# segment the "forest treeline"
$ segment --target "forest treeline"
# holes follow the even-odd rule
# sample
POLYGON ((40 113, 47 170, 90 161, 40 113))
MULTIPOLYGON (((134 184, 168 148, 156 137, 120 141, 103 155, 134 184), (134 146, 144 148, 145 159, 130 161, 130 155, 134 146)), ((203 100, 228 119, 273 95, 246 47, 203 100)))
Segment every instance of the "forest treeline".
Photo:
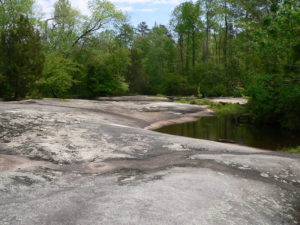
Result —
POLYGON ((132 26, 126 16, 110 2, 101 0, 91 0, 89 3, 90 15, 83 15, 71 6, 69 0, 58 0, 54 6, 54 13, 48 18, 39 18, 33 8, 34 0, 0 0, 0 97, 7 99, 21 99, 27 97, 91 98, 101 96, 132 94, 149 94, 211 96, 251 96, 249 109, 255 120, 270 123, 278 122, 283 126, 291 128, 300 128, 300 0, 210 0, 188 1, 180 4, 173 10, 168 26, 157 24, 150 29, 144 21, 136 27, 132 26))

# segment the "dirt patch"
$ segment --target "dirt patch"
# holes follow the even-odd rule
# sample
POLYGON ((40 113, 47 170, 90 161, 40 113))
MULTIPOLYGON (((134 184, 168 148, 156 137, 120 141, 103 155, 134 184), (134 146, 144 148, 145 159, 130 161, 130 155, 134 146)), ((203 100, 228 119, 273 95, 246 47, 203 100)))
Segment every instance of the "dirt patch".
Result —
POLYGON ((11 172, 21 170, 31 170, 39 166, 52 166, 52 164, 48 162, 42 161, 31 160, 25 157, 14 156, 10 155, 4 155, 0 154, 0 172, 11 172))
POLYGON ((170 166, 192 164, 192 160, 188 159, 190 153, 184 152, 175 152, 177 153, 165 154, 141 160, 131 159, 109 160, 103 162, 97 163, 92 163, 88 164, 84 171, 88 173, 105 173, 109 172, 122 170, 126 169, 135 170, 145 171, 150 170, 154 170, 170 166))

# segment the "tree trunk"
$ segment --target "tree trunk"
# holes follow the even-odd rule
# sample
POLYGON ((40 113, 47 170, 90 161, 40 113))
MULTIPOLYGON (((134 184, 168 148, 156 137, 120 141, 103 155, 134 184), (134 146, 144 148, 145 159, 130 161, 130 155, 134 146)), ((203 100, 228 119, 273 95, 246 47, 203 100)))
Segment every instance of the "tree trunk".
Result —
POLYGON ((18 100, 19 96, 19 80, 18 75, 15 75, 15 80, 14 95, 14 100, 18 100))
POLYGON ((189 31, 187 35, 187 39, 186 54, 186 73, 187 75, 189 71, 190 57, 190 33, 189 31))
POLYGON ((216 59, 215 59, 218 64, 219 62, 219 56, 218 58, 219 54, 218 56, 219 49, 218 51, 219 46, 218 45, 217 35, 215 32, 213 36, 214 37, 215 45, 215 55, 216 59))
POLYGON ((195 67, 196 63, 196 45, 195 38, 196 34, 195 30, 193 30, 192 35, 192 64, 193 68, 195 67))
POLYGON ((227 68, 227 61, 228 61, 227 57, 228 51, 227 52, 228 48, 228 29, 229 31, 227 12, 227 1, 225 0, 224 3, 224 8, 225 14, 224 19, 225 27, 224 44, 223 49, 224 59, 224 63, 226 70, 227 68))
POLYGON ((183 50, 183 36, 184 35, 180 34, 179 41, 179 48, 180 54, 181 66, 181 70, 183 74, 184 72, 184 65, 183 50))
POLYGON ((204 60, 206 63, 209 59, 209 36, 210 30, 209 19, 208 4, 208 0, 205 1, 206 15, 206 41, 204 55, 204 60))

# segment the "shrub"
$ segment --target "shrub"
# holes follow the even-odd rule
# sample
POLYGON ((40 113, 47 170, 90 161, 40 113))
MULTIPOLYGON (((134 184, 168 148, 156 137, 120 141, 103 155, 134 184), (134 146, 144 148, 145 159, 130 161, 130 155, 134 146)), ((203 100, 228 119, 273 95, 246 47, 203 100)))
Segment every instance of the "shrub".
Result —
POLYGON ((40 92, 43 96, 54 97, 65 97, 65 96, 71 88, 75 81, 73 78, 76 73, 80 73, 80 66, 76 63, 71 60, 64 57, 58 54, 48 54, 46 58, 44 69, 42 74, 42 78, 37 82, 37 86, 40 92))
POLYGON ((262 123, 276 123, 284 127, 292 129, 300 129, 300 85, 299 81, 295 75, 286 76, 278 74, 265 74, 267 75, 255 76, 248 88, 248 95, 250 96, 249 109, 252 116, 255 121, 262 123))

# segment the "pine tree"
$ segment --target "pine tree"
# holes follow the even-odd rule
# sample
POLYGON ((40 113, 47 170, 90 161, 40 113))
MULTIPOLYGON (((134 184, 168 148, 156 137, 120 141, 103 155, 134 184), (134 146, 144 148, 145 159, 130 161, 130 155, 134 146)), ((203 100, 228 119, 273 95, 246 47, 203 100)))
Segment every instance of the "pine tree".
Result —
POLYGON ((24 98, 32 89, 35 82, 40 76, 43 69, 44 59, 44 55, 42 51, 42 46, 39 32, 35 30, 32 24, 30 23, 28 18, 24 16, 20 16, 19 20, 16 23, 12 24, 6 32, 2 32, 0 46, 0 59, 2 63, 0 67, 0 72, 5 79, 6 89, 4 94, 7 99, 17 99, 24 98))

